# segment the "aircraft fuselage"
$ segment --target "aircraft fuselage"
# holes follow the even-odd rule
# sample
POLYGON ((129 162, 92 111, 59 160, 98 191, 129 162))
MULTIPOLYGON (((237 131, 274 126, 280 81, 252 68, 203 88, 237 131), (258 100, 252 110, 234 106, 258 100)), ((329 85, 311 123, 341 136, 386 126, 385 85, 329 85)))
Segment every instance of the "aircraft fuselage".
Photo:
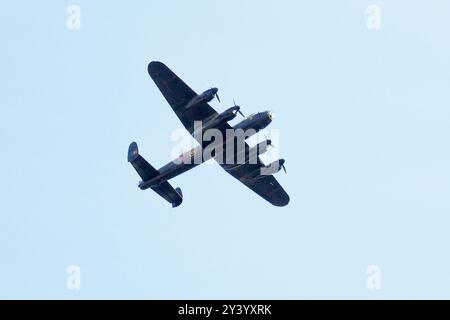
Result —
MULTIPOLYGON (((138 186, 143 190, 156 186, 173 178, 195 167, 212 158, 215 155, 205 155, 203 150, 216 141, 204 141, 203 146, 200 145, 184 153, 177 158, 168 163, 159 169, 158 170, 160 174, 154 178, 146 181, 141 181, 138 186)), ((259 131, 267 127, 271 122, 273 118, 272 112, 267 111, 251 115, 246 118, 234 126, 232 130, 236 133, 238 129, 245 134, 245 139, 255 134, 259 131)), ((234 118, 229 115, 234 109, 232 107, 217 117, 224 123, 229 121, 229 118, 234 118)), ((234 145, 233 152, 235 153, 232 159, 236 159, 243 151, 235 146, 239 146, 236 142, 236 135, 232 135, 234 145)), ((222 145, 217 148, 223 150, 224 155, 227 149, 226 147, 229 140, 226 132, 222 132, 224 138, 222 145)), ((257 148, 256 152, 260 151, 261 153, 265 152, 268 148, 257 148)), ((220 127, 220 123, 214 121, 214 128, 220 127)), ((202 131, 202 134, 211 127, 207 125, 202 131)), ((248 158, 243 161, 248 163, 248 158)))

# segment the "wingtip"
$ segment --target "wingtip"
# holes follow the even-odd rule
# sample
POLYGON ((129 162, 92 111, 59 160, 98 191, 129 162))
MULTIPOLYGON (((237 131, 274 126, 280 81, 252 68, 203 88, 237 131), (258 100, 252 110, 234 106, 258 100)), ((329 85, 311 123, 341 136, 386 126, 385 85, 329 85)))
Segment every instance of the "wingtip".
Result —
POLYGON ((162 62, 158 61, 151 61, 148 66, 148 73, 151 75, 158 73, 162 68, 167 68, 162 62))
POLYGON ((285 206, 289 204, 290 200, 290 196, 286 193, 286 199, 284 205, 285 206))
POLYGON ((285 196, 284 197, 279 199, 281 201, 278 201, 272 204, 278 207, 283 207, 288 205, 290 201, 290 199, 289 195, 285 194, 285 196))

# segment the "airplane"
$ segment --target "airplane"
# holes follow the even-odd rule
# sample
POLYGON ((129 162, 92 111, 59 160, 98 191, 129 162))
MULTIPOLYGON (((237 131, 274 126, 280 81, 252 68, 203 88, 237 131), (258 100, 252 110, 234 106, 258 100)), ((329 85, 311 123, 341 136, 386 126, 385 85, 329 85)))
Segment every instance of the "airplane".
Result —
POLYGON ((178 157, 184 161, 172 161, 157 170, 140 155, 136 141, 130 144, 128 152, 128 160, 142 179, 137 186, 142 190, 151 189, 171 204, 173 208, 177 207, 183 202, 183 195, 180 188, 173 188, 168 181, 210 159, 214 158, 224 170, 260 196, 275 206, 286 206, 290 200, 289 196, 272 175, 282 169, 286 172, 285 159, 279 159, 266 166, 259 158, 259 155, 265 153, 272 140, 267 139, 254 147, 250 147, 244 140, 242 149, 237 147, 237 140, 234 136, 230 139, 209 141, 203 138, 202 133, 212 129, 224 134, 230 130, 247 130, 254 134, 268 126, 273 121, 273 114, 270 110, 251 115, 232 127, 228 122, 232 120, 239 114, 244 116, 236 104, 220 114, 207 103, 216 98, 220 101, 217 88, 211 88, 200 94, 196 93, 161 61, 151 61, 148 66, 148 73, 153 80, 188 132, 199 142, 199 146, 178 157), (215 147, 209 156, 205 156, 202 151, 214 144, 215 147), (220 157, 231 155, 233 161, 229 162, 218 161, 220 157), (255 161, 250 161, 252 155, 256 155, 255 161), (200 129, 195 125, 202 121, 200 129), (232 148, 226 148, 232 142, 232 148), (241 161, 236 160, 240 156, 241 161))

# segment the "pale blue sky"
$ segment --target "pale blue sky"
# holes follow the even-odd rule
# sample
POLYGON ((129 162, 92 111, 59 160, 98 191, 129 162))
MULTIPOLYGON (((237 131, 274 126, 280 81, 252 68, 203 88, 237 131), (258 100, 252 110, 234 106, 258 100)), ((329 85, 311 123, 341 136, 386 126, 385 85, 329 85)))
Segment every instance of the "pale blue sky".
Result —
POLYGON ((59 1, 4 1, 0 13, 1 52, 0 139, 3 152, 0 162, 0 298, 443 298, 450 298, 450 90, 450 1, 372 1, 350 0, 346 1, 184 1, 163 2, 59 1), (147 74, 147 64, 152 60, 162 60, 197 91, 218 85, 222 104, 212 103, 221 112, 236 99, 246 114, 271 109, 277 113, 271 128, 280 129, 280 155, 285 158, 289 176, 279 173, 277 178, 291 196, 290 206, 276 209, 214 165, 204 165, 170 181, 183 189, 185 202, 176 210, 154 193, 137 189, 138 176, 126 161, 128 143, 136 139, 144 156, 157 168, 170 161, 171 132, 182 126, 147 74), (74 264, 82 267, 81 291, 71 291, 66 288, 66 267, 74 264), (81 7, 81 30, 71 31, 66 28, 66 6, 74 3, 81 7), (375 264, 381 268, 382 290, 371 291, 366 288, 366 267, 375 264), (381 30, 366 29, 366 8, 375 2, 382 10, 381 30))

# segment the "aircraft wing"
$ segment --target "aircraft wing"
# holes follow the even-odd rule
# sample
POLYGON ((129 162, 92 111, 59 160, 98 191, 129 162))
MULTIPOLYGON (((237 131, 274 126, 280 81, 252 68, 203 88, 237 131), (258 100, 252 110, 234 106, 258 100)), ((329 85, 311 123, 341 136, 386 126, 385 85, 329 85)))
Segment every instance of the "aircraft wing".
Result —
POLYGON ((148 69, 149 74, 167 101, 190 134, 193 135, 194 129, 194 121, 204 121, 218 115, 218 114, 208 103, 198 104, 187 109, 186 106, 197 94, 173 72, 168 67, 162 63, 157 61, 154 61, 149 64, 148 69))
POLYGON ((275 206, 286 206, 290 200, 289 196, 278 182, 273 175, 261 175, 261 172, 257 177, 250 178, 247 176, 250 172, 254 172, 255 170, 259 170, 265 165, 258 159, 257 164, 251 164, 247 163, 239 165, 234 165, 220 164, 224 170, 241 182, 250 189, 275 206))

